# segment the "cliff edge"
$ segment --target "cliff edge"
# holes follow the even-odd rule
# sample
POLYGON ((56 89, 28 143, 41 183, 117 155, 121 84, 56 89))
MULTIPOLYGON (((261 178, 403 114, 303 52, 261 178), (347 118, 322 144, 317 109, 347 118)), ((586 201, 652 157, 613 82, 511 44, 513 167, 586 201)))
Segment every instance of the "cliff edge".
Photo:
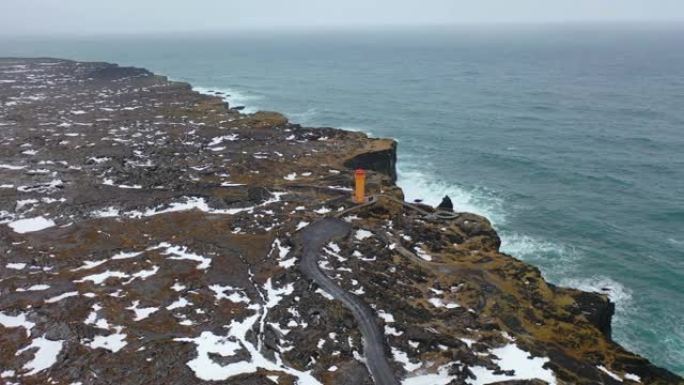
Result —
POLYGON ((344 235, 325 241, 315 263, 335 285, 364 304, 383 333, 380 349, 389 363, 389 375, 407 384, 683 384, 681 378, 620 347, 610 337, 613 304, 604 296, 555 286, 545 282, 539 270, 499 251, 500 239, 487 219, 467 212, 440 218, 432 207, 402 205, 402 192, 396 185, 397 142, 330 128, 309 128, 294 124, 278 113, 242 114, 223 101, 222 94, 200 95, 184 83, 173 82, 142 69, 51 59, 0 59, 0 348, 0 382, 11 384, 372 384, 366 346, 356 314, 302 272, 303 248, 296 237, 320 219, 334 217, 346 223, 344 235), (368 191, 376 200, 356 210, 350 199, 353 168, 368 169, 368 191))

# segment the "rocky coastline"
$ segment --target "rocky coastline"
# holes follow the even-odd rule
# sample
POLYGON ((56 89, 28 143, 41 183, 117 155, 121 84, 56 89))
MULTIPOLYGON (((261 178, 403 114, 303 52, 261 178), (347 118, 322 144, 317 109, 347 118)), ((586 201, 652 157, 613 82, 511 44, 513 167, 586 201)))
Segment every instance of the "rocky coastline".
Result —
POLYGON ((346 225, 344 234, 324 243, 315 262, 322 273, 373 312, 375 326, 384 333, 382 347, 392 376, 403 384, 684 384, 680 377, 622 348, 610 338, 614 306, 606 296, 547 284, 538 269, 499 251, 500 239, 486 218, 458 211, 446 220, 433 215, 435 208, 419 205, 413 210, 400 203, 404 196, 396 183, 397 142, 336 129, 303 127, 274 112, 243 113, 239 106, 229 106, 219 94, 202 96, 185 83, 174 82, 143 69, 65 60, 0 58, 0 369, 0 383, 15 384, 374 384, 356 314, 308 276, 301 265, 308 248, 297 238, 321 220, 335 216, 346 225), (354 168, 368 169, 368 193, 378 197, 374 203, 352 212, 351 190, 354 168))

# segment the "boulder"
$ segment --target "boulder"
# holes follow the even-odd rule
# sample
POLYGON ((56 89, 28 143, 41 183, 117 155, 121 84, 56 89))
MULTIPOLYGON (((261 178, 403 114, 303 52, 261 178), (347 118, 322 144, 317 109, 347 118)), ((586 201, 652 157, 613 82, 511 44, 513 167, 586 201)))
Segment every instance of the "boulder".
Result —
POLYGON ((453 212, 454 210, 453 204, 449 196, 445 195, 441 202, 437 207, 438 210, 453 212))

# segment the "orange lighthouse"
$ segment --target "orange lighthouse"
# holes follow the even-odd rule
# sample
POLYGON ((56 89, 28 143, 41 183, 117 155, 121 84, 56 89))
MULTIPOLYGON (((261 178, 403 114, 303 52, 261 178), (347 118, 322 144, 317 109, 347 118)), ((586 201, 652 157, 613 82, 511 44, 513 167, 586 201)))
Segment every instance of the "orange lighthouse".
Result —
POLYGON ((354 199, 356 203, 360 204, 365 202, 365 182, 366 174, 365 170, 361 169, 357 169, 355 172, 355 192, 354 199))

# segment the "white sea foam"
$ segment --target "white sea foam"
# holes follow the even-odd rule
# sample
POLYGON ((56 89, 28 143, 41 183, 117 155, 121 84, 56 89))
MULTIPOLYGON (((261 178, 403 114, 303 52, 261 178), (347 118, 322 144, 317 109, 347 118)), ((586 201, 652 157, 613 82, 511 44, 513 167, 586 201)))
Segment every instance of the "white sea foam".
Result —
POLYGON ((470 190, 453 184, 449 184, 438 180, 438 178, 400 163, 398 170, 398 180, 397 184, 403 189, 405 195, 405 199, 410 202, 416 199, 421 199, 426 204, 435 206, 439 204, 444 196, 448 195, 452 201, 456 211, 473 213, 487 217, 490 220, 495 224, 503 224, 506 220, 506 216, 504 212, 501 208, 502 204, 501 200, 492 194, 485 191, 470 190))
POLYGON ((291 112, 286 114, 289 119, 304 125, 316 125, 314 118, 318 115, 318 110, 313 107, 307 109, 304 111, 295 112, 291 112))
POLYGON ((468 212, 481 215, 489 219, 498 230, 502 240, 501 251, 541 267, 547 279, 557 281, 568 275, 576 260, 582 255, 572 247, 556 243, 530 236, 513 232, 501 231, 498 227, 505 226, 510 213, 505 210, 505 202, 494 193, 482 188, 467 188, 441 181, 435 176, 419 170, 412 164, 400 164, 398 171, 398 184, 404 191, 406 200, 422 199, 424 203, 435 206, 439 204, 446 194, 450 197, 457 211, 468 212), (551 256, 555 262, 561 261, 565 263, 554 263, 553 269, 545 269, 551 256))
MULTIPOLYGON (((614 324, 616 328, 624 327, 629 317, 629 312, 633 311, 631 291, 622 284, 608 277, 600 276, 585 278, 577 278, 577 261, 583 257, 581 251, 569 245, 565 245, 528 235, 513 232, 499 231, 502 240, 501 251, 540 267, 546 279, 566 287, 571 287, 586 291, 601 292, 607 294, 616 305, 616 314, 614 318, 614 324)), ((449 195, 457 211, 464 211, 482 215, 491 220, 496 227, 506 223, 507 213, 503 210, 504 204, 499 198, 485 191, 470 190, 438 181, 434 176, 416 170, 410 166, 402 165, 399 169, 399 178, 398 183, 404 191, 407 202, 419 198, 428 204, 435 205, 439 203, 444 195, 449 195)))
MULTIPOLYGON (((612 320, 614 330, 618 329, 629 330, 632 326, 635 314, 638 314, 638 310, 634 305, 632 291, 627 287, 621 283, 609 277, 598 275, 587 278, 565 278, 560 280, 560 285, 566 287, 570 287, 585 291, 606 294, 615 305, 615 314, 612 320)), ((635 341, 628 338, 620 338, 620 335, 614 335, 617 341, 630 350, 640 352, 641 350, 638 344, 639 341, 635 341)))
MULTIPOLYGON (((602 288, 610 288, 606 294, 617 304, 615 323, 617 327, 624 321, 631 302, 631 291, 621 284, 607 277, 600 276, 587 278, 574 278, 578 275, 575 268, 583 253, 570 245, 566 245, 529 235, 501 230, 501 226, 505 227, 510 210, 506 209, 505 202, 490 191, 482 188, 461 186, 453 183, 449 183, 425 170, 434 169, 430 164, 421 169, 419 160, 411 159, 410 154, 401 154, 398 170, 398 184, 404 191, 406 200, 422 199, 424 203, 437 206, 445 195, 449 195, 457 211, 469 212, 481 215, 489 219, 499 231, 502 239, 502 251, 540 267, 546 278, 563 286, 574 287, 582 290, 604 292, 602 288), (548 261, 552 259, 553 265, 548 261)), ((224 98, 232 106, 243 105, 247 113, 259 110, 255 104, 261 97, 229 89, 211 88, 226 94, 224 98)), ((314 121, 318 112, 314 107, 304 111, 287 113, 290 118, 303 124, 321 125, 314 121)), ((343 130, 360 131, 372 136, 368 129, 340 126, 343 130)), ((676 247, 682 246, 684 241, 670 238, 669 243, 676 247)), ((198 92, 207 93, 208 88, 195 88, 198 92)))
POLYGON ((624 314, 624 312, 628 310, 632 301, 632 294, 631 290, 622 284, 609 277, 597 275, 587 278, 570 278, 562 279, 560 283, 561 286, 570 287, 585 291, 602 293, 608 295, 612 302, 616 303, 616 315, 624 314))
POLYGON ((563 249, 563 247, 554 243, 517 233, 502 233, 503 237, 502 241, 501 250, 506 253, 522 258, 525 256, 533 256, 536 254, 545 254, 557 252, 563 249))
POLYGON ((549 241, 535 237, 514 232, 501 231, 499 232, 502 242, 500 249, 501 251, 539 267, 542 271, 547 279, 556 282, 576 272, 574 270, 577 265, 577 260, 583 257, 581 251, 571 246, 549 241))
POLYGON ((214 96, 218 96, 228 103, 231 108, 241 106, 246 107, 241 111, 244 113, 254 113, 260 110, 260 107, 255 102, 262 99, 262 96, 245 91, 238 91, 234 89, 226 88, 217 88, 193 87, 193 90, 203 94, 214 96), (223 92, 222 96, 208 91, 223 92))
MULTIPOLYGON (((502 240, 501 251, 526 261, 540 267, 546 278, 563 286, 576 288, 582 290, 606 293, 616 305, 616 314, 614 318, 614 325, 619 328, 630 317, 626 314, 632 311, 632 295, 630 290, 622 284, 608 277, 598 276, 587 278, 577 278, 576 269, 578 259, 582 258, 582 251, 571 246, 532 236, 498 229, 502 240), (551 258, 554 264, 548 263, 551 258)), ((484 189, 468 188, 444 182, 437 177, 416 167, 417 161, 409 157, 409 162, 400 162, 398 169, 398 184, 403 190, 407 201, 421 199, 425 204, 438 205, 446 194, 450 197, 456 210, 478 214, 488 218, 495 227, 505 227, 510 211, 504 209, 505 203, 493 193, 484 189)), ((684 243, 673 239, 668 240, 673 245, 678 246, 684 243)))
POLYGON ((362 128, 350 126, 339 126, 338 128, 345 131, 357 132, 361 132, 366 134, 369 137, 375 137, 374 133, 366 128, 362 128))

